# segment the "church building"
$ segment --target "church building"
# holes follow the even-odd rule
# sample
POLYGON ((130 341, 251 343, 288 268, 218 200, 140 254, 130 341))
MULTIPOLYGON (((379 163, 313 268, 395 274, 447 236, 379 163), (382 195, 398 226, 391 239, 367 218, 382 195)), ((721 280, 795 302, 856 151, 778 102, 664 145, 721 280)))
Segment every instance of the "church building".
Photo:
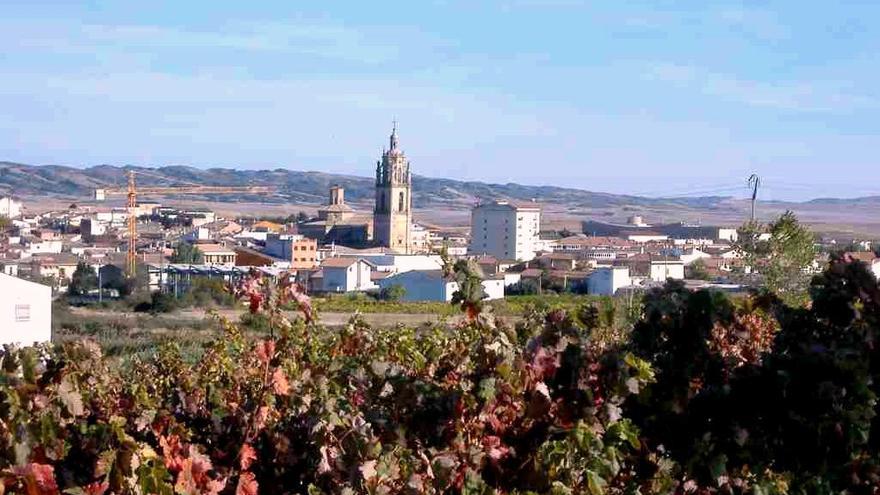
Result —
POLYGON ((374 240, 377 245, 390 248, 400 253, 409 253, 413 252, 412 239, 412 180, 409 163, 399 146, 396 124, 395 122, 390 138, 390 149, 384 151, 381 161, 377 162, 375 188, 375 205, 373 219, 373 232, 374 240))

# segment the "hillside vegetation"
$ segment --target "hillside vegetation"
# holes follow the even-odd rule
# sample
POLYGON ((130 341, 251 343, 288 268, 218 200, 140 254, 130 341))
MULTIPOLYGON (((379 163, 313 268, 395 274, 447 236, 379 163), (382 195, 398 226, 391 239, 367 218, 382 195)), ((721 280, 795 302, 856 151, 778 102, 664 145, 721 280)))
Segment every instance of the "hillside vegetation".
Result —
MULTIPOLYGON (((138 182, 146 185, 195 183, 205 185, 269 185, 278 187, 278 194, 272 197, 223 195, 224 201, 238 201, 253 200, 315 204, 324 204, 330 186, 337 184, 346 187, 346 197, 352 201, 372 201, 374 182, 373 178, 282 169, 264 170, 242 170, 226 168, 203 169, 183 166, 169 166, 151 169, 105 165, 83 168, 60 166, 37 166, 0 162, 0 190, 20 195, 55 195, 79 198, 90 198, 95 188, 126 183, 125 172, 130 169, 142 170, 169 178, 170 182, 146 175, 138 178, 138 182)), ((494 184, 417 176, 413 182, 415 207, 440 206, 470 208, 476 199, 501 197, 522 201, 538 200, 573 207, 592 207, 676 205, 698 207, 711 207, 723 199, 717 197, 672 199, 666 200, 592 192, 569 188, 512 184, 494 184)))

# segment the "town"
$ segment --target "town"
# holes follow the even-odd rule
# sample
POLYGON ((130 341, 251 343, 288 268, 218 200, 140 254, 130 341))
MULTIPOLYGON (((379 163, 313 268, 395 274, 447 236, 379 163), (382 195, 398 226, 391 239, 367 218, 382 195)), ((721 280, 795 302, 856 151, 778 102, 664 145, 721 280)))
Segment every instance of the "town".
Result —
MULTIPOLYGON (((30 215, 20 201, 12 197, 0 198, 0 217, 4 218, 4 233, 0 241, 0 291, 13 295, 4 308, 13 324, 3 338, 11 343, 27 336, 46 341, 51 339, 51 298, 60 296, 73 305, 115 300, 137 291, 177 298, 188 293, 199 281, 212 280, 227 286, 255 271, 274 280, 288 275, 314 296, 363 293, 376 300, 449 302, 459 286, 442 268, 446 259, 468 259, 479 269, 485 301, 526 294, 569 293, 608 296, 638 293, 679 279, 690 289, 709 288, 737 294, 750 288, 743 275, 750 271, 738 246, 739 225, 654 224, 637 214, 618 224, 585 218, 581 232, 543 230, 541 202, 516 202, 503 198, 485 197, 472 208, 469 232, 430 229, 413 221, 413 175, 399 140, 396 123, 375 170, 375 203, 371 215, 357 211, 345 201, 345 188, 336 185, 327 190, 327 202, 313 218, 301 213, 286 219, 222 218, 206 208, 178 208, 161 205, 161 196, 191 193, 266 192, 266 187, 137 187, 135 173, 130 173, 128 188, 96 188, 95 198, 101 201, 114 194, 128 197, 128 207, 71 206, 67 209, 30 215)), ((875 275, 880 275, 880 260, 872 253, 870 241, 849 242, 854 256, 868 263, 875 275)), ((805 272, 820 273, 830 249, 820 249, 805 272)), ((837 240, 816 240, 832 248, 837 240)))

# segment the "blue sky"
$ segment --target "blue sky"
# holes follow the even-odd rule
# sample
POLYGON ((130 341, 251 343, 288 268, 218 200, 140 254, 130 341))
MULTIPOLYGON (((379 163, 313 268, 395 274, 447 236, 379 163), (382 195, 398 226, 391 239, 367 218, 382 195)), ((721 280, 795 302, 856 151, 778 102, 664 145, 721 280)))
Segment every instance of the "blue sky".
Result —
POLYGON ((880 95, 880 2, 805 2, 583 2, 572 0, 341 2, 240 1, 102 2, 0 0, 0 160, 75 165, 116 164, 273 167, 370 175, 395 117, 400 123, 401 142, 418 174, 464 179, 571 186, 600 191, 653 195, 727 194, 744 197, 746 177, 755 171, 764 177, 766 199, 782 199, 879 194, 880 95))

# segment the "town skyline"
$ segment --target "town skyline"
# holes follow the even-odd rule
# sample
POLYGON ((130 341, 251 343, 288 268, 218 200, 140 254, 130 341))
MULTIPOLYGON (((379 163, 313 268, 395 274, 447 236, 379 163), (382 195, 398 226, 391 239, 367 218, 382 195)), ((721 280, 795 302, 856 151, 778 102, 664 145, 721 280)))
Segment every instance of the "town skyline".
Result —
POLYGON ((863 4, 809 14, 792 2, 769 4, 730 2, 706 7, 598 6, 571 1, 493 3, 477 6, 456 2, 389 6, 381 10, 347 2, 334 6, 307 7, 271 2, 255 7, 158 4, 149 10, 127 5, 9 1, 2 24, 10 49, 0 70, 0 100, 10 117, 0 130, 0 159, 23 163, 82 165, 112 164, 219 166, 246 169, 283 168, 366 175, 391 119, 398 119, 421 175, 483 181, 568 186, 588 190, 649 196, 726 189, 745 196, 744 178, 755 172, 764 177, 766 199, 786 200, 877 195, 879 183, 862 179, 877 166, 872 150, 880 131, 872 116, 878 105, 877 71, 870 59, 880 37, 864 20, 875 17, 880 7, 863 4), (493 37, 486 36, 485 19, 491 19, 493 37))

